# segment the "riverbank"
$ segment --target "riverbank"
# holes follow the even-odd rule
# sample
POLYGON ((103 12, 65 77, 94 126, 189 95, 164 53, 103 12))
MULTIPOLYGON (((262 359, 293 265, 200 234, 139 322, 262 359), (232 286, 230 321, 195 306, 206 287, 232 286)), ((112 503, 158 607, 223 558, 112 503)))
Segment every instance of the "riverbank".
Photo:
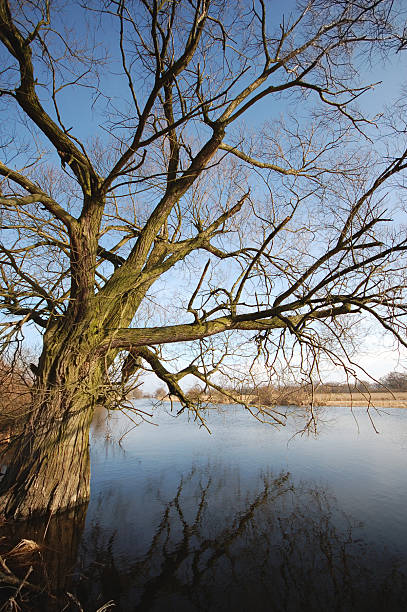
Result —
POLYGON ((375 392, 365 393, 356 392, 352 393, 315 393, 315 403, 321 406, 354 407, 362 407, 389 408, 407 408, 407 392, 375 392))
MULTIPOLYGON (((350 407, 398 408, 407 409, 407 392, 396 392, 372 391, 363 393, 359 392, 345 393, 315 393, 313 400, 315 406, 350 407)), ((282 402, 282 396, 277 393, 274 399, 276 405, 285 406, 293 405, 308 406, 311 400, 311 395, 299 394, 285 395, 282 402)), ((236 403, 227 398, 223 402, 212 400, 207 396, 203 396, 200 400, 204 403, 212 403, 215 405, 221 403, 236 403)), ((255 406, 256 402, 255 397, 251 395, 240 395, 241 401, 255 406)), ((170 398, 166 397, 159 401, 178 401, 175 397, 170 398)))

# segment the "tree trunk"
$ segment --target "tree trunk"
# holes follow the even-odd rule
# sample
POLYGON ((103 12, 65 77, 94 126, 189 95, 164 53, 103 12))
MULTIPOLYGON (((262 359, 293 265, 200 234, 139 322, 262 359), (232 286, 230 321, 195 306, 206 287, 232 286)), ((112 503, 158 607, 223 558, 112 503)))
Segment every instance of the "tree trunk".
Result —
POLYGON ((89 430, 102 379, 101 365, 92 364, 90 346, 86 334, 67 329, 61 334, 47 334, 39 367, 37 382, 33 390, 32 410, 16 443, 5 475, 0 483, 0 510, 6 517, 25 518, 37 515, 52 515, 76 506, 89 500, 90 485, 89 430))

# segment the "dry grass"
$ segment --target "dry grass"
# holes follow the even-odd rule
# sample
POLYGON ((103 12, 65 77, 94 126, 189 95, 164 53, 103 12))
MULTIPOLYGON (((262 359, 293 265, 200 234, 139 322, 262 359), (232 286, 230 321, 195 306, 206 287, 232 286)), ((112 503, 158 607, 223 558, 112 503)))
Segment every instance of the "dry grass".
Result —
POLYGON ((19 543, 10 550, 7 555, 7 558, 13 558, 16 560, 27 560, 27 557, 31 557, 33 553, 39 552, 41 546, 34 541, 29 539, 22 539, 19 543))
MULTIPOLYGON (((13 548, 7 550, 7 537, 0 537, 0 601, 0 612, 29 612, 33 610, 69 610, 81 612, 85 612, 80 602, 76 596, 69 592, 54 591, 55 586, 49 580, 45 560, 41 554, 45 547, 30 539, 22 539, 13 548)), ((98 608, 95 612, 105 612, 115 607, 115 602, 111 600, 98 608)))
MULTIPOLYGON (((314 392, 313 405, 321 407, 326 406, 351 407, 366 407, 370 406, 380 408, 407 408, 407 392, 366 391, 365 393, 355 391, 350 393, 340 392, 314 392)), ((305 407, 310 405, 312 398, 312 394, 308 389, 300 388, 285 388, 280 390, 270 389, 259 390, 260 392, 249 394, 237 395, 242 402, 246 402, 253 405, 280 406, 294 406, 305 407)), ((231 404, 230 398, 222 396, 214 397, 205 394, 201 394, 200 399, 205 402, 216 404, 221 403, 231 404)), ((177 398, 173 397, 173 401, 177 401, 177 398)))
POLYGON ((407 392, 395 392, 393 393, 382 391, 375 392, 373 391, 364 393, 359 392, 345 393, 316 393, 315 398, 319 405, 329 406, 356 407, 366 407, 371 406, 385 408, 407 408, 407 392))

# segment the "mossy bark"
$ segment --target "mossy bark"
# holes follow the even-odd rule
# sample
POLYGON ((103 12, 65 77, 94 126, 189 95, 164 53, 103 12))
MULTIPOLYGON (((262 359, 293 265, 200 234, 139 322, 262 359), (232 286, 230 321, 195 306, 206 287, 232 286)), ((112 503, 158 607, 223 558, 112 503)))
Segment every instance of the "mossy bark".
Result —
POLYGON ((92 362, 92 350, 83 326, 77 326, 76 331, 72 328, 47 334, 39 367, 37 380, 33 390, 32 408, 19 440, 15 443, 7 471, 0 484, 0 512, 7 517, 26 518, 37 515, 52 515, 79 505, 89 499, 90 485, 89 431, 95 405, 102 382, 102 372, 100 364, 92 362))

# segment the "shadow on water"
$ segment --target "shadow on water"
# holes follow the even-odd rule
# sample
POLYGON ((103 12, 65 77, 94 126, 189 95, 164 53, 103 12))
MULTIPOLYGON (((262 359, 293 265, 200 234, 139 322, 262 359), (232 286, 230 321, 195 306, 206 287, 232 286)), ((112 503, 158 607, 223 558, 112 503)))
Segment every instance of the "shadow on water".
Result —
MULTIPOLYGON (((84 531, 86 509, 53 519, 49 522, 9 526, 8 543, 17 543, 22 537, 34 540, 42 546, 36 560, 30 559, 36 571, 30 578, 55 595, 54 599, 41 596, 18 602, 22 610, 79 610, 79 600, 84 611, 94 611, 111 599, 120 611, 260 610, 284 611, 325 610, 403 610, 407 594, 407 581, 399 560, 381 551, 371 549, 360 537, 361 525, 353 521, 341 511, 333 495, 327 491, 305 482, 294 484, 290 473, 262 473, 248 491, 241 488, 238 473, 215 463, 202 467, 195 467, 182 475, 172 495, 168 496, 160 489, 147 491, 157 507, 138 508, 141 518, 133 533, 122 532, 119 522, 109 526, 104 519, 105 514, 120 516, 133 508, 123 508, 123 499, 114 493, 98 501, 95 511, 84 531), (72 597, 62 595, 68 591, 72 597)), ((143 490, 139 499, 145 499, 143 490)))
POLYGON ((125 611, 196 611, 355 612, 386 610, 404 611, 407 598, 407 555, 403 531, 405 524, 404 470, 402 463, 404 445, 405 417, 400 411, 387 418, 390 438, 371 439, 371 430, 355 437, 353 418, 347 426, 342 410, 326 414, 325 433, 318 441, 297 437, 287 446, 296 430, 296 423, 288 433, 271 432, 247 419, 237 410, 230 408, 211 412, 217 435, 208 436, 186 421, 174 420, 171 413, 159 416, 160 428, 132 429, 123 447, 116 443, 133 424, 113 414, 106 422, 103 411, 96 415, 92 431, 93 475, 90 505, 50 520, 3 525, 0 540, 1 559, 21 580, 32 565, 29 581, 41 590, 6 588, 0 583, 0 606, 14 596, 17 607, 9 606, 3 609, 25 612, 97 612, 108 602, 115 601, 115 609, 125 611), (37 542, 38 547, 18 546, 21 540, 37 542), (386 466, 384 479, 379 468, 386 466))

